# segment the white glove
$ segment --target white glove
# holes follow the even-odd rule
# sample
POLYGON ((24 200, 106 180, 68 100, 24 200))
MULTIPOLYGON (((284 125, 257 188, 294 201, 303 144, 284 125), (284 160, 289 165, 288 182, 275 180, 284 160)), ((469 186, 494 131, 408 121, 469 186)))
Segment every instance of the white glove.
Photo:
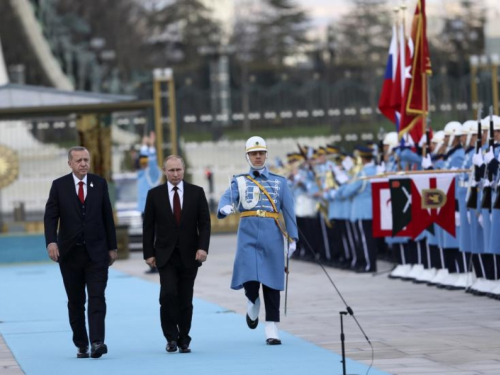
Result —
POLYGON ((455 212, 455 223, 456 227, 460 227, 461 221, 460 217, 460 213, 459 212, 455 212))
POLYGON ((476 154, 475 152, 472 158, 473 165, 479 167, 484 164, 483 156, 482 156, 481 152, 477 152, 476 154))
POLYGON ((421 138, 419 142, 418 143, 419 147, 421 148, 425 147, 424 146, 427 142, 427 136, 425 133, 421 138))
POLYGON ((220 209, 220 213, 226 216, 235 213, 234 209, 232 205, 225 205, 220 209))
POLYGON ((483 188, 486 187, 490 187, 492 184, 493 183, 488 180, 490 179, 485 178, 483 182, 483 188))
POLYGON ((492 147, 489 147, 489 148, 488 152, 485 153, 484 158, 484 162, 487 164, 489 164, 494 157, 494 155, 492 147))
POLYGON ((383 162, 381 162, 381 164, 376 166, 376 173, 377 175, 382 174, 384 174, 386 170, 385 167, 385 163, 383 162))
POLYGON ((343 172, 336 174, 336 178, 339 183, 342 184, 346 183, 349 179, 349 178, 347 174, 343 172))
POLYGON ((337 193, 337 190, 335 189, 331 189, 328 193, 330 199, 334 199, 337 193))
POLYGON ((432 162, 430 154, 429 153, 422 159, 422 163, 421 164, 423 169, 425 170, 431 167, 432 167, 432 162))
POLYGON ((288 252, 288 257, 289 259, 296 250, 296 242, 291 242, 289 243, 288 252))
POLYGON ((354 165, 353 159, 351 157, 347 156, 342 162, 342 165, 346 171, 349 171, 354 165))

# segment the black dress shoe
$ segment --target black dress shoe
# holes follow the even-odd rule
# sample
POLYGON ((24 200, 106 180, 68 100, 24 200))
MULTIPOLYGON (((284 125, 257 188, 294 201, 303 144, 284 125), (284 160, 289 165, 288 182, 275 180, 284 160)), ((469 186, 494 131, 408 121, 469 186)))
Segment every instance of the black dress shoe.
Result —
POLYGON ((191 349, 190 349, 188 344, 180 344, 179 347, 179 353, 190 353, 191 351, 191 349))
POLYGON ((107 345, 101 342, 94 342, 91 347, 91 357, 94 358, 99 358, 104 354, 108 353, 107 345))
POLYGON ((259 322, 258 318, 255 320, 251 320, 248 314, 246 316, 246 320, 247 324, 250 329, 254 329, 258 326, 258 322, 259 322))
POLYGON ((172 341, 168 342, 166 347, 166 351, 170 353, 175 352, 176 352, 178 348, 177 343, 176 341, 172 341))
POLYGON ((281 345, 281 340, 274 338, 269 338, 266 340, 266 344, 269 345, 281 345))
POLYGON ((77 354, 77 358, 89 358, 88 346, 84 346, 86 347, 79 347, 78 350, 77 354))

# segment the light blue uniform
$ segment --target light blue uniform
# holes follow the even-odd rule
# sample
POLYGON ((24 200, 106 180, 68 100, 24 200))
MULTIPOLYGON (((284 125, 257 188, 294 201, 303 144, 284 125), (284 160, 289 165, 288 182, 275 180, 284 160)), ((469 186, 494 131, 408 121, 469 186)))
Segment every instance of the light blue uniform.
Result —
MULTIPOLYGON (((251 217, 242 217, 239 224, 237 238, 237 249, 234 264, 231 288, 237 290, 242 289, 244 283, 250 281, 256 281, 276 290, 284 290, 284 269, 285 265, 284 238, 274 219, 255 216, 251 217)), ((235 204, 236 210, 240 212, 262 210, 273 212, 273 208, 267 197, 261 192, 257 185, 245 177, 247 173, 232 177, 231 187, 226 190, 219 203, 217 217, 222 220, 226 216, 220 213, 220 209, 227 205, 235 204), (240 196, 237 180, 238 177, 242 177, 246 184, 243 195, 240 196)), ((265 167, 258 177, 253 176, 254 169, 250 169, 249 175, 261 184, 267 191, 275 203, 278 212, 282 212, 285 223, 283 227, 294 241, 298 241, 298 232, 295 218, 293 196, 285 178, 270 172, 265 167)))
MULTIPOLYGON (((464 149, 459 145, 450 150, 447 154, 443 169, 448 170, 458 169, 462 167, 463 163, 464 163, 465 153, 464 149)), ((459 248, 460 228, 457 224, 456 229, 455 237, 451 235, 446 231, 442 231, 443 239, 443 248, 459 248)), ((458 179, 455 179, 455 191, 458 192, 459 190, 458 183, 458 179)), ((457 195, 455 199, 458 199, 457 195)))
POLYGON ((145 169, 141 169, 137 172, 138 184, 138 211, 144 213, 147 195, 150 189, 159 185, 161 181, 162 172, 157 163, 157 156, 155 148, 153 147, 142 146, 140 153, 142 155, 148 156, 148 165, 145 169))
MULTIPOLYGON (((463 173, 459 176, 457 176, 458 182, 457 197, 459 205, 460 225, 459 250, 466 252, 472 252, 471 231, 471 225, 469 221, 470 213, 468 213, 467 204, 467 195, 469 183, 469 173, 463 173)), ((470 147, 465 154, 464 160, 461 169, 470 169, 472 165, 472 156, 474 155, 475 151, 474 147, 470 147)))

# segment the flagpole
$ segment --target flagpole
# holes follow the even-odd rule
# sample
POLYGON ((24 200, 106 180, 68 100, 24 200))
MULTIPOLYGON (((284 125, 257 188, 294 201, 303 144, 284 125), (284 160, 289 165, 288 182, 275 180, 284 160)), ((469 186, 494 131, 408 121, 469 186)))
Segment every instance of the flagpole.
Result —
MULTIPOLYGON (((424 50, 424 44, 425 40, 423 35, 426 35, 426 30, 425 13, 424 15, 425 7, 425 2, 422 8, 422 1, 426 0, 419 0, 420 6, 420 12, 422 19, 422 30, 423 34, 420 40, 420 51, 421 67, 423 68, 422 77, 422 110, 423 114, 422 123, 422 137, 426 134, 427 120, 427 113, 430 109, 428 101, 430 100, 427 90, 428 90, 428 85, 426 68, 426 64, 424 50)), ((425 158, 427 148, 423 147, 422 153, 425 158)))
POLYGON ((454 170, 416 170, 410 171, 388 172, 382 174, 370 176, 365 176, 359 177, 359 181, 360 180, 383 179, 387 177, 394 176, 418 175, 423 174, 453 174, 470 173, 472 169, 456 169, 454 170))

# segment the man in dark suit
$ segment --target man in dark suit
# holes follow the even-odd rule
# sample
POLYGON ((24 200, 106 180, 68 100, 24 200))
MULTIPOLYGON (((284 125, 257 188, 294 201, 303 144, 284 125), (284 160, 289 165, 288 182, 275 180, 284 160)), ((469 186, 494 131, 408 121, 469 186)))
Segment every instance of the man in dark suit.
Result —
POLYGON ((78 347, 77 358, 88 358, 89 337, 91 345, 91 358, 99 358, 108 351, 105 342, 105 318, 106 312, 105 293, 108 277, 108 269, 117 257, 117 242, 112 210, 106 180, 96 175, 89 174, 90 156, 88 150, 83 147, 72 147, 68 153, 68 164, 73 172, 53 181, 46 205, 44 219, 46 245, 50 258, 59 264, 68 300, 69 319, 73 334, 73 342, 78 347), (89 335, 86 328, 85 319, 86 287, 88 295, 88 313, 89 335))
POLYGON ((185 166, 184 161, 179 156, 171 155, 165 159, 163 170, 168 182, 150 190, 147 195, 143 227, 143 249, 145 262, 152 267, 158 267, 161 287, 160 294, 160 316, 163 333, 167 341, 166 352, 190 353, 189 345, 191 340, 189 335, 192 319, 193 307, 192 303, 194 284, 199 266, 207 259, 210 237, 210 216, 207 200, 202 188, 183 181, 185 166))

